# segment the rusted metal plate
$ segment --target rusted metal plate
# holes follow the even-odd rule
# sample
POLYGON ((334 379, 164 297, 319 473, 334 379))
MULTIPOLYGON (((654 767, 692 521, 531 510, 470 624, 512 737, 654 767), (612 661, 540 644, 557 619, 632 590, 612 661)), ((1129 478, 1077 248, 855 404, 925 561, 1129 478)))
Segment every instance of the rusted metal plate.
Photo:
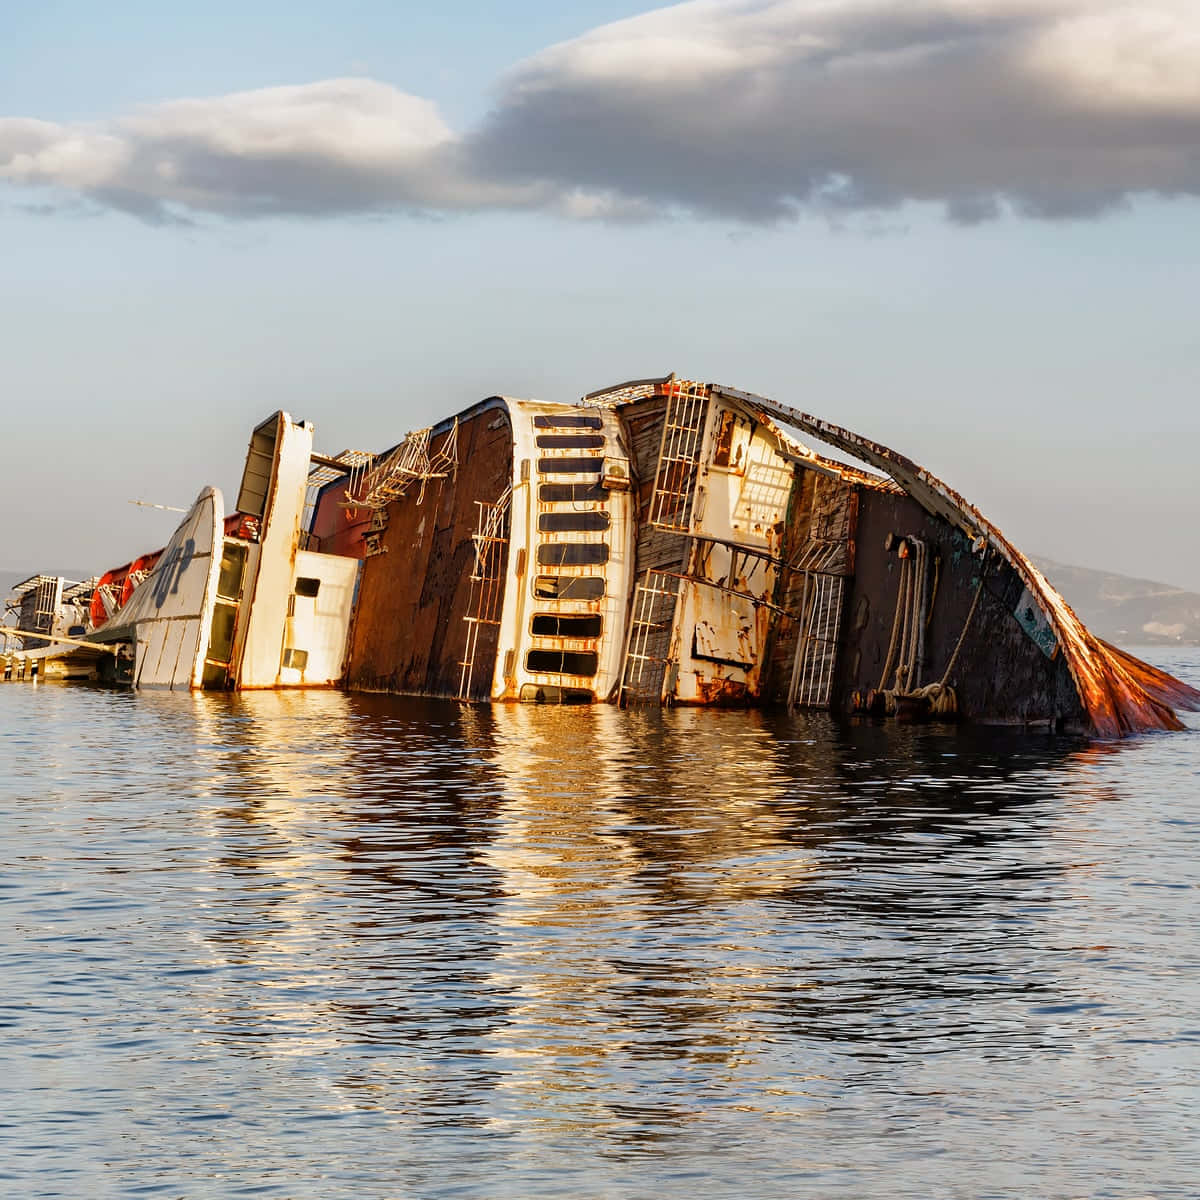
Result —
POLYGON ((762 641, 765 634, 765 621, 760 621, 756 606, 746 597, 732 595, 698 584, 694 588, 692 607, 692 658, 738 667, 749 672, 758 666, 762 641))
MULTIPOLYGON (((479 500, 495 501, 509 485, 512 474, 512 439, 504 402, 490 401, 461 414, 456 433, 460 465, 456 475, 430 481, 419 503, 416 489, 386 507, 386 527, 379 531, 381 553, 365 558, 352 631, 346 678, 350 688, 430 695, 458 696, 469 625, 462 619, 469 614, 479 500)), ((477 631, 475 691, 486 696, 496 657, 496 627, 490 624, 477 631)), ((436 455, 450 430, 434 428, 429 451, 436 455)), ((327 512, 323 498, 318 512, 327 512)))
MULTIPOLYGON (((1126 655, 1117 655, 1090 633, 1044 576, 1005 536, 955 490, 902 454, 849 430, 793 408, 737 389, 717 388, 720 392, 736 397, 757 408, 767 419, 779 420, 883 471, 930 514, 937 515, 981 546, 990 546, 1008 562, 1036 602, 1062 651, 1094 732, 1103 737, 1118 737, 1142 731, 1184 728, 1174 712, 1143 684, 1151 668, 1126 655)), ((1179 694, 1200 705, 1200 692, 1179 683, 1179 694)))
POLYGON ((986 566, 971 550, 968 538, 903 494, 864 490, 859 497, 858 533, 860 549, 846 604, 836 690, 843 710, 851 708, 851 696, 890 685, 883 675, 895 623, 902 568, 897 553, 883 550, 887 534, 921 537, 928 548, 928 606, 924 635, 924 651, 913 682, 919 687, 939 680, 950 670, 948 684, 956 690, 958 714, 965 720, 1086 729, 1089 721, 1062 655, 1049 659, 1015 619, 1015 611, 1026 588, 1014 570, 998 555, 991 555, 981 592, 981 572, 986 566))

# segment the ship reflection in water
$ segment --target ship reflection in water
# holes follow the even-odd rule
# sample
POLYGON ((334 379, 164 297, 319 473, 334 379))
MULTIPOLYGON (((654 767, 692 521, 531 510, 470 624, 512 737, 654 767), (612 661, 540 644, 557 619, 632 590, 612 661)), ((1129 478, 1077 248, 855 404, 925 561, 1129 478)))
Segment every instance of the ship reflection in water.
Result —
MULTIPOLYGON (((1200 764, 1196 733, 1097 747, 1082 740, 740 711, 480 706, 333 692, 153 695, 46 688, 0 692, 0 730, 13 762, 1 790, 9 855, 5 951, 9 1076, 25 1082, 0 1134, 0 1155, 25 1195, 151 1188, 192 1195, 206 1180, 221 1194, 414 1196, 746 1196, 1115 1195, 1113 1180, 1137 1177, 1139 1195, 1163 1195, 1197 1172, 1194 854, 1197 819, 1187 804, 1200 764)), ((1196 663, 1164 664, 1194 682, 1196 663)))

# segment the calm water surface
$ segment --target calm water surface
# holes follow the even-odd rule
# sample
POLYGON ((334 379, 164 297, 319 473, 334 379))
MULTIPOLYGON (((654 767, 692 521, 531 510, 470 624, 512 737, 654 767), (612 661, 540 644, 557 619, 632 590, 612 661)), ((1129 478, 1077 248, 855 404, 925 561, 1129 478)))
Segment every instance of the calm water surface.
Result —
MULTIPOLYGON (((1200 728, 1109 747, 1060 738, 683 710, 647 715, 598 709, 493 708, 331 694, 184 696, 0 685, 0 803, 4 831, 0 903, 0 1193, 13 1196, 320 1197, 1194 1197, 1200 1194, 1200 728)), ((1200 685, 1200 651, 1149 651, 1147 656, 1200 685)))

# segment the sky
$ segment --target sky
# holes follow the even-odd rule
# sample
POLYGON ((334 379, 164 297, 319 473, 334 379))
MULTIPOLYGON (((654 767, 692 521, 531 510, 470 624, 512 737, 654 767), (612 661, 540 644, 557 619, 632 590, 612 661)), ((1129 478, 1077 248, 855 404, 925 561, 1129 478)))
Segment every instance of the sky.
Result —
POLYGON ((97 572, 165 542, 178 517, 130 500, 185 507, 209 483, 234 496, 250 428, 279 407, 315 423, 320 451, 391 446, 405 434, 494 393, 569 401, 613 381, 672 372, 764 394, 876 438, 926 465, 973 501, 1026 552, 1200 590, 1200 6, 1186 0, 703 0, 656 10, 634 3, 255 3, 0 3, 0 570, 97 572))

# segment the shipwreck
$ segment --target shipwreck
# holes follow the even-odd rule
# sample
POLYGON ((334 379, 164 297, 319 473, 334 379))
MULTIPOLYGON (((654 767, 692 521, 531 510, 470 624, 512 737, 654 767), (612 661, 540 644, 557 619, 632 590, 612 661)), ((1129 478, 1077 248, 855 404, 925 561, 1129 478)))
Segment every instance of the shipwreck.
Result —
POLYGON ((227 514, 218 489, 204 490, 168 545, 83 584, 56 583, 72 610, 14 622, 27 643, 9 658, 8 672, 56 674, 149 686, 221 689, 330 686, 487 702, 772 706, 897 719, 950 719, 1080 732, 1103 737, 1183 728, 1177 709, 1200 709, 1200 692, 1092 635, 1032 563, 964 498, 908 458, 864 436, 760 395, 670 376, 607 387, 570 404, 492 396, 379 452, 314 453, 312 425, 278 412, 253 430, 235 508, 227 514))

